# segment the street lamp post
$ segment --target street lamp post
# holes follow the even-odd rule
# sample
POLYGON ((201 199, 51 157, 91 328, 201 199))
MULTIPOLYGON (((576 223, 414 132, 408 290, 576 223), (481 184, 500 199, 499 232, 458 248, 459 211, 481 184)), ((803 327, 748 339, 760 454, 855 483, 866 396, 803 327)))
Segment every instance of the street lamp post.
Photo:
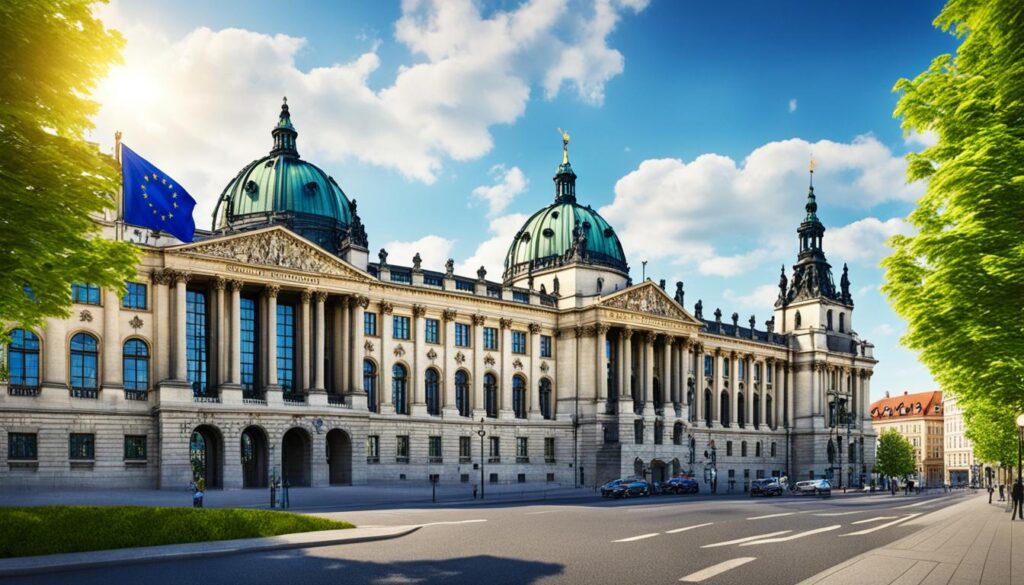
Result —
POLYGON ((1017 479, 1018 483, 1022 483, 1022 449, 1024 449, 1024 413, 1020 413, 1017 418, 1016 421, 1018 428, 1018 477, 1017 479))
POLYGON ((485 482, 484 479, 484 439, 486 432, 484 429, 484 418, 480 418, 480 429, 476 432, 480 438, 480 491, 481 499, 484 499, 485 482))

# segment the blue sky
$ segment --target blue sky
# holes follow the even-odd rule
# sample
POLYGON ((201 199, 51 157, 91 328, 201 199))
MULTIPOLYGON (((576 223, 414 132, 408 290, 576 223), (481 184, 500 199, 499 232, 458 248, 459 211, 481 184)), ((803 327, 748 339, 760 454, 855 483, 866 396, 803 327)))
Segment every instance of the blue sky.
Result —
POLYGON ((826 232, 825 249, 837 273, 849 260, 856 305, 853 328, 877 345, 873 394, 934 389, 930 374, 897 341, 904 327, 878 292, 885 237, 910 229, 901 221, 924 187, 904 185, 902 156, 932 139, 928 136, 905 138, 892 114, 897 97, 890 90, 898 78, 919 74, 936 55, 955 51, 956 40, 931 26, 942 2, 688 2, 645 0, 458 2, 201 2, 177 1, 113 2, 100 15, 127 37, 126 60, 96 92, 102 105, 95 137, 109 149, 114 129, 124 130, 125 142, 177 178, 198 199, 197 226, 207 227, 215 198, 240 167, 267 152, 281 96, 288 94, 301 155, 326 169, 358 203, 374 251, 386 245, 397 264, 419 250, 428 266, 440 266, 450 254, 465 273, 484 263, 498 279, 504 250, 525 216, 551 201, 553 171, 561 156, 557 127, 568 129, 581 202, 597 207, 620 233, 637 281, 645 258, 649 278, 686 281, 687 305, 703 298, 705 309, 769 318, 780 264, 793 264, 811 155, 818 161, 815 184, 826 232))

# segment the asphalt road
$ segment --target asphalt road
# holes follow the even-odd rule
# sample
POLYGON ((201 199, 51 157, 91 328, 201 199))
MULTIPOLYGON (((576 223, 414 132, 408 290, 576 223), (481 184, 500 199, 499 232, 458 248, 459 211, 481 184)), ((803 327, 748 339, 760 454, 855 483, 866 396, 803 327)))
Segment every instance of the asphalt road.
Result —
POLYGON ((321 513, 363 525, 426 525, 413 534, 396 540, 163 563, 153 563, 11 579, 2 583, 49 584, 53 583, 171 585, 326 583, 418 584, 433 583, 499 584, 606 583, 636 584, 692 582, 752 585, 796 583, 853 556, 911 534, 920 528, 919 519, 926 513, 961 501, 963 494, 893 498, 887 495, 756 499, 697 496, 656 496, 619 501, 604 500, 598 496, 540 505, 504 504, 321 513))

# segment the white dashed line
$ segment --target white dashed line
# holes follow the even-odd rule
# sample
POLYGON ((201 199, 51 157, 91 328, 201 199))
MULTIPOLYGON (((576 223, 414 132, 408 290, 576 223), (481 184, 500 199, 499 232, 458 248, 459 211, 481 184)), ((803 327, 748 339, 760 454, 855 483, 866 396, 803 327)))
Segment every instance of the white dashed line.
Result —
POLYGON ((743 565, 752 561, 756 560, 756 557, 739 557, 711 566, 699 571, 695 572, 680 579, 681 582, 689 582, 694 583, 701 582, 727 571, 743 565))
POLYGON ((813 515, 823 517, 843 516, 864 513, 864 510, 858 510, 854 511, 843 512, 821 513, 817 513, 813 515))
POLYGON ((842 525, 835 525, 816 529, 783 537, 762 539, 744 543, 739 546, 748 546, 773 543, 784 542, 794 540, 800 538, 834 530, 839 529, 842 525))
POLYGON ((775 532, 732 540, 702 546, 701 548, 712 548, 742 543, 776 536, 792 532, 792 530, 784 530, 775 532))
POLYGON ((891 509, 897 509, 912 508, 936 502, 936 500, 927 500, 907 505, 898 506, 891 509))
POLYGON ((484 519, 470 519, 472 520, 452 521, 443 521, 430 523, 420 524, 419 526, 425 527, 427 526, 450 525, 454 525, 485 522, 488 520, 484 519))
POLYGON ((658 536, 661 533, 651 533, 647 534, 631 537, 617 540, 611 542, 615 543, 632 542, 652 537, 658 536))
POLYGON ((705 523, 697 525, 691 526, 670 530, 665 532, 665 534, 674 534, 683 532, 698 528, 708 526, 714 524, 711 522, 705 523))
POLYGON ((851 533, 842 535, 840 536, 849 536, 862 535, 874 532, 906 521, 922 514, 920 513, 916 513, 896 520, 867 529, 866 529, 851 533))
POLYGON ((542 511, 528 512, 523 515, 537 515, 557 512, 560 510, 545 510, 547 511, 542 511))
POLYGON ((855 525, 873 522, 884 520, 889 520, 894 519, 899 517, 897 516, 882 516, 853 522, 851 523, 855 525))
POLYGON ((782 517, 797 514, 794 512, 789 512, 785 513, 780 513, 758 516, 754 517, 746 518, 746 520, 755 520, 782 517))

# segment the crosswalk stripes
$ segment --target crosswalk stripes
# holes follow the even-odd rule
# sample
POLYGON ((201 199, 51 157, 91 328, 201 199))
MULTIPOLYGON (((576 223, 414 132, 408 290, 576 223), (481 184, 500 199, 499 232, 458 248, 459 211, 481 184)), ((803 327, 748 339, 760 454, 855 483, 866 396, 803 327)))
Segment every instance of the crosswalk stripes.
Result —
POLYGON ((690 574, 680 579, 681 582, 685 582, 696 583, 704 581, 727 571, 743 565, 752 561, 756 560, 756 557, 739 557, 725 561, 690 574))
POLYGON ((915 513, 893 521, 870 528, 847 534, 841 535, 842 536, 856 536, 870 533, 904 522, 921 515, 921 513, 915 513))
POLYGON ((831 525, 833 526, 824 527, 786 536, 781 537, 761 539, 743 543, 739 546, 749 546, 790 541, 812 535, 839 529, 842 525, 831 525))
POLYGON ((648 533, 650 534, 645 534, 627 538, 625 538, 613 541, 615 543, 632 542, 657 536, 661 533, 648 533))
POLYGON ((853 525, 868 523, 885 520, 889 520, 894 519, 899 517, 897 516, 881 516, 873 518, 867 519, 852 522, 853 525))
POLYGON ((792 532, 792 530, 783 530, 770 533, 758 535, 715 543, 702 546, 701 548, 713 548, 738 544, 755 540, 773 537, 792 532))

